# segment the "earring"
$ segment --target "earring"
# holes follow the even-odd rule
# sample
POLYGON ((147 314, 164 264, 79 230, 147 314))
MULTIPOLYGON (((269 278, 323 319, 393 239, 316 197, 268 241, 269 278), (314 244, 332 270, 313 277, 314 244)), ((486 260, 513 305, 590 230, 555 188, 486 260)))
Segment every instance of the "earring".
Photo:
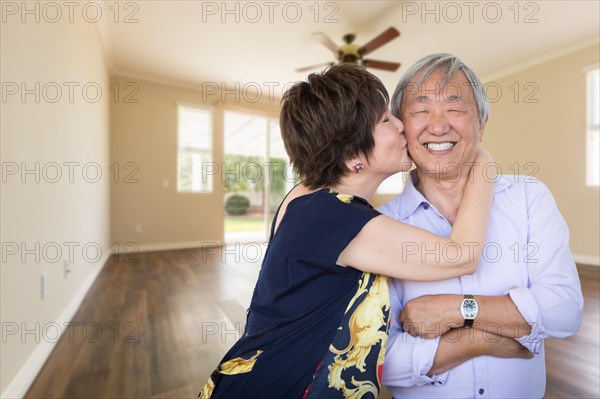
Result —
POLYGON ((363 170, 364 170, 364 165, 360 162, 358 162, 353 165, 354 173, 358 173, 363 170))

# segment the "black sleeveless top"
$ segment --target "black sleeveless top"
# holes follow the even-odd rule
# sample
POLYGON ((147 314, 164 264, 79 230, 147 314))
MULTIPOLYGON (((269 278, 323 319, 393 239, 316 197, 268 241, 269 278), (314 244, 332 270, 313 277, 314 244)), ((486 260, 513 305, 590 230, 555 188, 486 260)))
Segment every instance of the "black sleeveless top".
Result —
POLYGON ((199 394, 201 399, 240 398, 264 399, 339 398, 378 398, 389 320, 389 301, 386 277, 362 272, 351 267, 338 266, 336 262, 340 254, 366 223, 380 214, 363 198, 339 194, 328 189, 322 189, 290 200, 276 233, 271 228, 271 236, 249 309, 244 334, 228 352, 199 394))

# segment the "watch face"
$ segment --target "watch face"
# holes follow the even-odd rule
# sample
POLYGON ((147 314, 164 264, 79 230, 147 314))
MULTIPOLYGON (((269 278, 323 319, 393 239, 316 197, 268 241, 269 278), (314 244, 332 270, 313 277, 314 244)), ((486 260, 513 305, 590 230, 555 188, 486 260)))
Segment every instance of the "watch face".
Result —
POLYGON ((476 302, 472 299, 467 299, 463 301, 463 306, 462 308, 464 313, 464 317, 471 318, 475 317, 477 313, 477 306, 476 302))

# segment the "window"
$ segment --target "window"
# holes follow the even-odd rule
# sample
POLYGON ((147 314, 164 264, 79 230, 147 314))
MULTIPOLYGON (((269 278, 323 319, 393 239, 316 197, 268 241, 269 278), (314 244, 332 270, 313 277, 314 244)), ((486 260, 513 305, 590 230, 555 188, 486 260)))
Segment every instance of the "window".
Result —
POLYGON ((270 223, 282 200, 295 183, 293 174, 280 132, 278 120, 266 116, 234 111, 224 111, 224 180, 225 208, 226 212, 224 224, 226 242, 254 241, 261 242, 267 239, 270 223), (232 198, 244 197, 245 209, 237 209, 232 198))
POLYGON ((587 142, 586 140, 587 150, 586 183, 589 186, 599 186, 600 184, 600 93, 600 69, 596 67, 587 73, 587 142))
POLYGON ((209 170, 208 165, 212 163, 212 110, 195 106, 191 106, 178 104, 178 129, 177 186, 178 192, 190 192, 195 193, 212 192, 212 173, 203 173, 209 170))

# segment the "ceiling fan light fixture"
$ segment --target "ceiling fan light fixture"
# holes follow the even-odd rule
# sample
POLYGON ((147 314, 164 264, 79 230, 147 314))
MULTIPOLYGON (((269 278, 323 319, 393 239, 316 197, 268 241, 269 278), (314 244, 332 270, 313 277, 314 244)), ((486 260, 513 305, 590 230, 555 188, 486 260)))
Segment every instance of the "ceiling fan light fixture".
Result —
MULTIPOLYGON (((363 60, 363 56, 370 53, 389 42, 401 34, 395 27, 390 27, 363 46, 358 45, 353 43, 356 37, 354 34, 347 34, 343 36, 344 44, 338 47, 325 33, 319 32, 313 34, 320 42, 333 52, 338 63, 352 63, 359 64, 366 68, 372 68, 390 71, 394 71, 398 69, 401 64, 391 62, 375 60, 363 60)), ((302 72, 327 64, 321 64, 310 67, 305 67, 296 69, 297 72, 302 72)))

